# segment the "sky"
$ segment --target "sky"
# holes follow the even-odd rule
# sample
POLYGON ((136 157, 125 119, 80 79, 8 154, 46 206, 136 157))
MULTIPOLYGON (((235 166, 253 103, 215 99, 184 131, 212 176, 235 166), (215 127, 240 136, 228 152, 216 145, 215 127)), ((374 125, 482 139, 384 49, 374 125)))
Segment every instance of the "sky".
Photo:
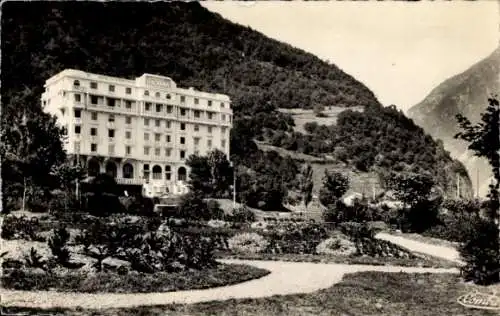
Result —
POLYGON ((353 2, 349 1, 293 2, 227 2, 211 1, 201 3, 209 10, 220 14, 228 20, 251 28, 280 41, 285 42, 314 54, 324 60, 328 60, 359 80, 374 92, 381 103, 385 105, 394 104, 405 111, 422 100, 435 87, 446 79, 465 70, 488 55, 500 44, 500 6, 498 0, 483 0, 478 2, 453 1, 447 2, 441 1, 433 2, 425 1, 413 3, 395 2, 353 2))

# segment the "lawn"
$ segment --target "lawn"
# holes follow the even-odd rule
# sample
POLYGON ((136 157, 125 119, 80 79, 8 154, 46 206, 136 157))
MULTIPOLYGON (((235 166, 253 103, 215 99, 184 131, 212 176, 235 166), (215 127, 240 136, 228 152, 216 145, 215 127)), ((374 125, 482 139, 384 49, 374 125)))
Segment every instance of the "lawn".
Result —
POLYGON ((180 315, 299 315, 336 315, 340 316, 367 315, 441 316, 446 315, 499 315, 494 311, 475 310, 466 308, 457 303, 458 297, 473 290, 475 286, 463 284, 457 275, 443 274, 412 274, 396 273, 364 272, 346 276, 342 282, 327 289, 309 294, 279 296, 257 299, 243 299, 224 301, 218 301, 189 305, 175 305, 129 308, 125 309, 87 310, 64 310, 58 309, 46 310, 22 308, 5 308, 3 313, 26 313, 32 315, 38 315, 44 313, 55 315, 180 315))
POLYGON ((262 277, 269 274, 269 271, 246 265, 228 264, 220 264, 216 267, 202 270, 190 270, 170 273, 162 272, 151 274, 131 272, 125 276, 110 272, 104 272, 92 274, 78 273, 69 273, 60 275, 41 273, 30 273, 17 270, 2 275, 2 286, 9 289, 39 291, 44 290, 50 290, 93 293, 102 292, 127 293, 165 292, 209 288, 234 284, 262 277))

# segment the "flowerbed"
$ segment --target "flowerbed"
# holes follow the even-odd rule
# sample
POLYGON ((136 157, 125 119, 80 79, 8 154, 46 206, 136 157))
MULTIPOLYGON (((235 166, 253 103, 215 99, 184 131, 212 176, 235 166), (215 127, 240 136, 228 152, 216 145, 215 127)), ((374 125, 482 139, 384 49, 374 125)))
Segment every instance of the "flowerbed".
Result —
POLYGON ((269 271, 245 265, 227 264, 220 264, 215 267, 203 270, 189 270, 171 273, 161 272, 151 274, 145 273, 133 272, 123 275, 111 272, 102 272, 93 274, 81 273, 49 274, 21 269, 7 269, 2 277, 2 283, 4 288, 19 290, 26 290, 35 291, 50 290, 94 293, 99 292, 132 293, 162 292, 199 289, 228 285, 259 278, 269 274, 269 271))
POLYGON ((11 215, 6 215, 2 224, 1 238, 6 240, 21 239, 32 241, 39 241, 43 242, 46 239, 40 234, 46 230, 50 230, 52 227, 46 225, 37 218, 36 217, 28 218, 24 216, 18 217, 11 215))

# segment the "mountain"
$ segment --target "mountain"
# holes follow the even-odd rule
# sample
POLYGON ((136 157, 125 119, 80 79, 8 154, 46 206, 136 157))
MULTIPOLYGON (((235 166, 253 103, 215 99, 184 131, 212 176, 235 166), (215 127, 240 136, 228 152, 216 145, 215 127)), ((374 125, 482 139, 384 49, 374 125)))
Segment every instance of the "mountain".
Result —
POLYGON ((446 149, 464 164, 473 178, 475 187, 479 182, 479 194, 483 196, 487 193, 488 186, 492 178, 491 170, 486 160, 475 157, 467 149, 467 143, 463 141, 454 139, 454 135, 459 131, 456 116, 460 113, 468 118, 473 122, 479 122, 481 113, 487 108, 487 99, 500 91, 500 46, 494 52, 465 71, 448 79, 438 86, 421 102, 409 109, 408 115, 419 125, 434 137, 442 140, 446 149), (476 179, 478 171, 480 176, 476 179))
POLYGON ((470 179, 462 165, 449 157, 431 137, 394 107, 383 107, 368 88, 338 67, 302 50, 269 38, 247 27, 235 24, 209 11, 196 2, 145 3, 123 2, 8 2, 3 5, 2 24, 2 122, 8 124, 15 121, 12 114, 24 109, 36 116, 41 112, 39 100, 45 79, 67 68, 79 69, 95 73, 131 78, 147 73, 170 76, 180 86, 228 94, 232 98, 235 117, 231 134, 231 159, 241 166, 237 186, 253 192, 244 199, 258 204, 259 199, 270 199, 283 194, 282 186, 293 189, 298 161, 270 153, 263 153, 256 145, 255 140, 318 157, 328 155, 343 162, 349 170, 390 172, 395 171, 429 172, 443 189, 452 196, 457 175, 463 179, 462 192, 469 194, 470 179), (316 128, 314 132, 303 134, 294 131, 294 118, 280 109, 313 109, 319 106, 345 108, 335 125, 316 128), (349 111, 361 107, 365 111, 349 111))

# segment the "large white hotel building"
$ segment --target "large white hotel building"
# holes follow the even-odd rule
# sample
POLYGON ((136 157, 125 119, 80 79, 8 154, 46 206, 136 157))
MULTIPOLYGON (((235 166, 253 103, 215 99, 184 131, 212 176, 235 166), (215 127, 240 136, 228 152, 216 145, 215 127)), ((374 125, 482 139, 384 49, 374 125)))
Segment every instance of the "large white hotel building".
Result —
POLYGON ((57 117, 58 123, 67 128, 67 136, 64 142, 66 151, 79 163, 86 165, 90 177, 100 173, 108 173, 115 177, 118 184, 143 185, 148 196, 156 196, 166 193, 181 194, 187 192, 186 181, 190 172, 185 160, 192 154, 204 155, 215 149, 221 150, 229 157, 229 135, 233 117, 229 96, 198 91, 191 88, 187 89, 179 88, 171 78, 155 75, 145 74, 133 80, 88 73, 77 70, 67 69, 48 79, 41 100, 44 111, 57 117))

